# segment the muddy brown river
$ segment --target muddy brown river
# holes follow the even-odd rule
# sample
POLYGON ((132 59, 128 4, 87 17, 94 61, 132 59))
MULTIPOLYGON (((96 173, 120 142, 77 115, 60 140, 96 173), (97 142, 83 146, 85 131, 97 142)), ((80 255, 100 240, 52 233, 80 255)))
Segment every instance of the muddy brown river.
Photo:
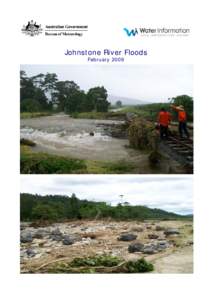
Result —
POLYGON ((128 148, 129 144, 128 140, 123 138, 115 138, 109 135, 107 130, 107 128, 116 124, 122 124, 123 121, 104 120, 82 119, 77 119, 71 118, 67 115, 63 114, 57 114, 52 116, 27 119, 21 119, 21 138, 29 139, 35 142, 37 146, 32 151, 44 152, 83 159, 99 160, 106 161, 129 160, 146 159, 146 155, 142 156, 140 151, 128 148), (90 136, 90 132, 94 132, 94 136, 90 136))

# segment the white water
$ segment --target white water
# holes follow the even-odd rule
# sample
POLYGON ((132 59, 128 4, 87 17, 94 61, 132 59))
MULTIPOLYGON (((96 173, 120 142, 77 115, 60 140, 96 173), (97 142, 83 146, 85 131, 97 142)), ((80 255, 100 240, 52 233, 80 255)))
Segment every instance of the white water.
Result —
POLYGON ((34 141, 37 146, 33 148, 33 151, 41 151, 56 154, 85 159, 104 160, 117 160, 129 158, 128 149, 124 146, 129 144, 126 139, 119 139, 106 135, 104 131, 104 123, 105 126, 121 122, 119 121, 80 119, 73 119, 68 116, 59 114, 52 116, 21 120, 21 138, 25 138, 34 141), (94 136, 90 136, 90 132, 94 132, 94 136))

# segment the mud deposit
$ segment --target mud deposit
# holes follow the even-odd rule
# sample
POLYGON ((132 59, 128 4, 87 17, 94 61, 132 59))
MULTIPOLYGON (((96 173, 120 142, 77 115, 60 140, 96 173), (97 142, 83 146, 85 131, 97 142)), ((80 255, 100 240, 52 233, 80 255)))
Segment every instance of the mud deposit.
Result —
POLYGON ((126 222, 86 221, 72 221, 74 222, 58 223, 43 227, 35 227, 27 223, 21 223, 21 247, 20 251, 21 259, 21 273, 48 273, 49 269, 59 262, 71 262, 75 258, 102 255, 109 255, 117 257, 126 261, 144 258, 149 262, 153 263, 154 267, 154 273, 192 273, 193 269, 193 253, 192 249, 193 241, 193 226, 191 221, 184 221, 126 222), (131 251, 136 243, 141 247, 135 251, 131 251), (123 240, 123 235, 126 239, 127 234, 127 240, 123 240))

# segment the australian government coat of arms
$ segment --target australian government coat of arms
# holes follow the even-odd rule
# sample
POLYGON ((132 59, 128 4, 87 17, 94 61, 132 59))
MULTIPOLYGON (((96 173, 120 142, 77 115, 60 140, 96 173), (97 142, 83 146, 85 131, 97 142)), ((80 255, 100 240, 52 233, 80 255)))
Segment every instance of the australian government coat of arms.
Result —
POLYGON ((38 35, 43 32, 42 31, 41 25, 36 24, 36 21, 35 23, 32 19, 30 22, 29 20, 27 25, 23 25, 22 32, 27 35, 33 36, 38 35))

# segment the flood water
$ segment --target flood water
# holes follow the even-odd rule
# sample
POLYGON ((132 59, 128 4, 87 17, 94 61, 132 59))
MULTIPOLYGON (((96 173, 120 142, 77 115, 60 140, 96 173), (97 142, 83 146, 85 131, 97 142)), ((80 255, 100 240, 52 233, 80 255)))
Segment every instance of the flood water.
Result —
POLYGON ((36 144, 32 151, 44 152, 83 159, 114 161, 125 159, 126 160, 137 157, 142 154, 136 150, 128 148, 129 144, 127 139, 111 137, 108 133, 107 128, 114 124, 122 124, 123 121, 102 120, 82 119, 74 119, 64 114, 57 114, 52 116, 27 119, 21 119, 21 138, 25 138, 34 141, 36 144), (89 135, 93 132, 94 136, 89 135))

